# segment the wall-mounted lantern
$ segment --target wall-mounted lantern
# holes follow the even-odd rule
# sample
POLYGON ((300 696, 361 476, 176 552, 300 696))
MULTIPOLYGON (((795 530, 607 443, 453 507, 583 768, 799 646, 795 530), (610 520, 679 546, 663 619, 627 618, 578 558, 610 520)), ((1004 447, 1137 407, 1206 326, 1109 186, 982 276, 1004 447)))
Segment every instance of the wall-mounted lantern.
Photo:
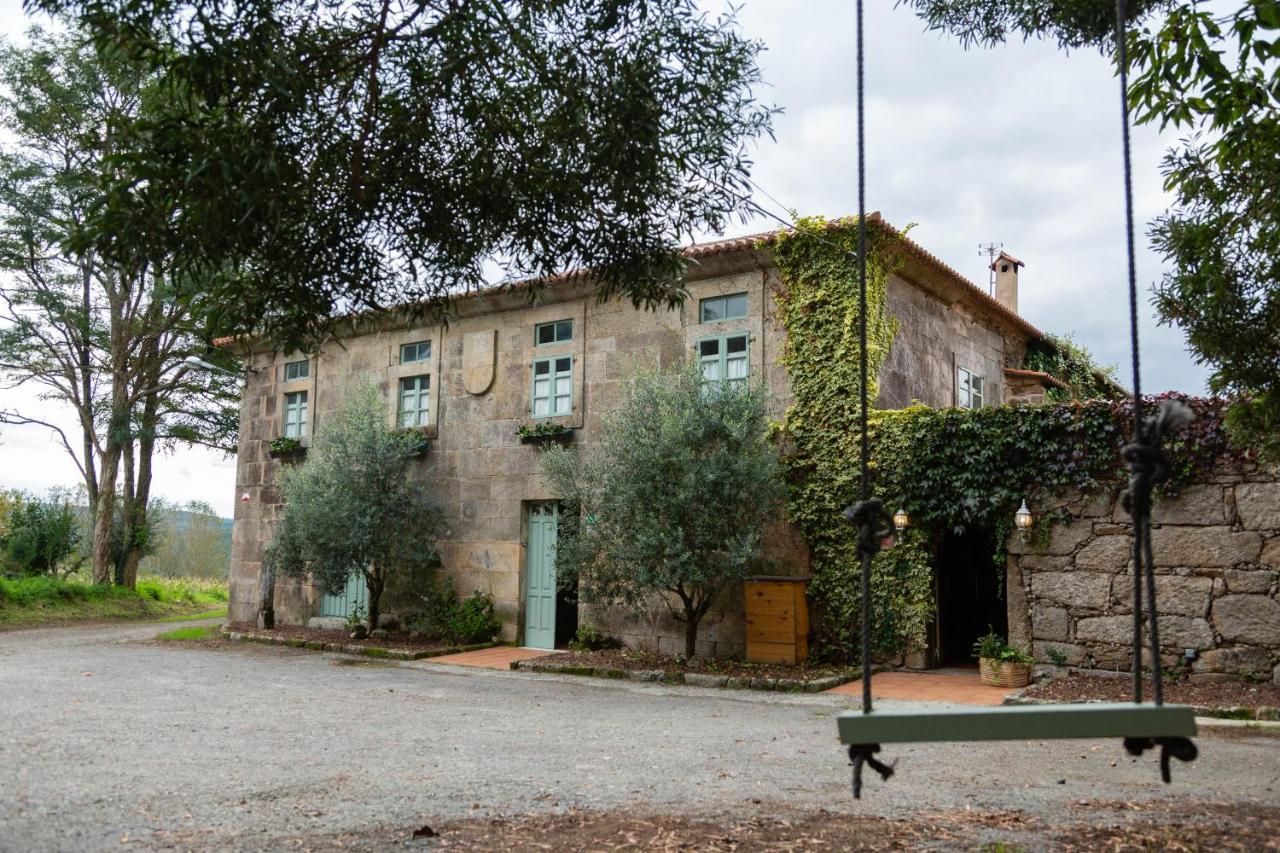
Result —
POLYGON ((910 520, 908 513, 904 508, 900 507, 893 515, 893 521, 896 531, 901 532, 909 526, 910 520))
POLYGON ((1029 532, 1033 524, 1033 517, 1024 498, 1020 506, 1015 515, 1015 524, 1025 542, 1029 532))

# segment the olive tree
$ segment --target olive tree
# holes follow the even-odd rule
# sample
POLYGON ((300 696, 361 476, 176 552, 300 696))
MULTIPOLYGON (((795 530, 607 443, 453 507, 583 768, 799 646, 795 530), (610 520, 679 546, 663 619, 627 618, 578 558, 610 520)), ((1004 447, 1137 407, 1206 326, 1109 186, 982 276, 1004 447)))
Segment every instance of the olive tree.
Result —
POLYGON ((355 572, 362 575, 368 591, 368 629, 377 628, 380 600, 389 580, 434 566, 443 517, 422 484, 410 476, 420 436, 394 429, 387 423, 387 409, 378 389, 370 384, 350 393, 337 416, 320 427, 304 463, 294 469, 284 469, 281 480, 284 508, 266 555, 266 572, 309 578, 324 592, 337 595, 355 572))
POLYGON ((694 656, 699 624, 723 589, 744 577, 761 552, 764 529, 779 510, 784 489, 777 452, 768 440, 765 392, 744 382, 709 383, 692 367, 673 374, 642 374, 631 380, 623 407, 607 419, 600 442, 581 454, 562 447, 548 449, 541 461, 557 495, 579 510, 579 523, 564 525, 557 546, 557 574, 562 578, 576 578, 585 601, 621 604, 640 611, 653 604, 655 594, 685 626, 685 656, 694 656))

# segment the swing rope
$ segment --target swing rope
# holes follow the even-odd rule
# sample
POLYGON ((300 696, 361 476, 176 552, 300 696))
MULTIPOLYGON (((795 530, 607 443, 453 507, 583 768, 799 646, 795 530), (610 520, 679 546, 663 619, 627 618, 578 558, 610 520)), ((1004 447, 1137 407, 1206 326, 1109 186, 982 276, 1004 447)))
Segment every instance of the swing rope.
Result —
MULTIPOLYGON (((1120 81, 1128 287, 1133 384, 1134 431, 1132 440, 1121 453, 1130 470, 1130 481, 1122 503, 1133 519, 1133 703, 1142 704, 1143 590, 1145 584, 1155 706, 1163 706, 1163 684, 1151 533, 1151 498, 1154 487, 1168 478, 1171 467, 1161 448, 1165 435, 1186 425, 1194 416, 1184 403, 1164 401, 1153 416, 1144 416, 1141 392, 1130 130, 1128 101, 1126 0, 1116 0, 1117 61, 1120 81)), ((891 534, 894 525, 881 501, 870 496, 869 472, 866 253, 863 0, 856 0, 856 45, 858 232, 860 408, 861 467, 859 500, 845 510, 844 517, 857 530, 857 552, 861 565, 861 655, 862 715, 872 714, 871 665, 871 566, 883 538, 891 534)), ((1189 762, 1197 757, 1197 747, 1188 737, 1167 735, 1155 737, 1124 737, 1124 748, 1135 757, 1159 746, 1162 780, 1170 782, 1170 758, 1189 762)), ((853 743, 847 748, 853 767, 853 796, 860 799, 863 765, 869 766, 886 780, 894 774, 894 764, 877 761, 880 743, 853 743)))

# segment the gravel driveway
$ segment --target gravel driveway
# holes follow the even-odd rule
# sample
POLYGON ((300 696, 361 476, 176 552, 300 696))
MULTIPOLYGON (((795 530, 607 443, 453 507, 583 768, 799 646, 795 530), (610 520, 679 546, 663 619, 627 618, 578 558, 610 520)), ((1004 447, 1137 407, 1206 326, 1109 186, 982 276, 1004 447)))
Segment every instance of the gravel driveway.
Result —
POLYGON ((1161 786, 1153 757, 1135 763, 1113 742, 1063 742, 893 747, 885 754, 900 759, 896 776, 886 784, 873 777, 860 804, 850 799, 847 762, 836 740, 833 715, 848 704, 843 698, 738 692, 453 668, 425 663, 397 666, 252 644, 207 647, 156 643, 150 638, 171 626, 118 625, 0 632, 0 850, 88 850, 176 846, 204 849, 325 848, 327 839, 360 832, 398 839, 424 823, 497 815, 616 809, 698 817, 800 814, 818 809, 895 818, 952 810, 1018 810, 1047 818, 1089 801, 1183 800, 1193 813, 1207 800, 1232 806, 1280 808, 1280 739, 1202 736, 1200 761, 1175 765, 1173 786, 1161 786))

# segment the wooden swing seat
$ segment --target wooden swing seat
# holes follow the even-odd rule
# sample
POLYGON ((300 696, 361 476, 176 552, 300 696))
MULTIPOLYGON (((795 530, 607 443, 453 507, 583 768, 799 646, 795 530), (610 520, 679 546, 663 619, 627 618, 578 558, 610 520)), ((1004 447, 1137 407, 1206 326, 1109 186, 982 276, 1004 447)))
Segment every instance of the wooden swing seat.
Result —
POLYGON ((1008 706, 920 711, 845 711, 838 716, 839 740, 847 745, 959 741, 995 741, 1060 739, 1193 737, 1197 732, 1193 708, 1189 706, 1124 703, 1079 703, 1077 704, 1008 706))

